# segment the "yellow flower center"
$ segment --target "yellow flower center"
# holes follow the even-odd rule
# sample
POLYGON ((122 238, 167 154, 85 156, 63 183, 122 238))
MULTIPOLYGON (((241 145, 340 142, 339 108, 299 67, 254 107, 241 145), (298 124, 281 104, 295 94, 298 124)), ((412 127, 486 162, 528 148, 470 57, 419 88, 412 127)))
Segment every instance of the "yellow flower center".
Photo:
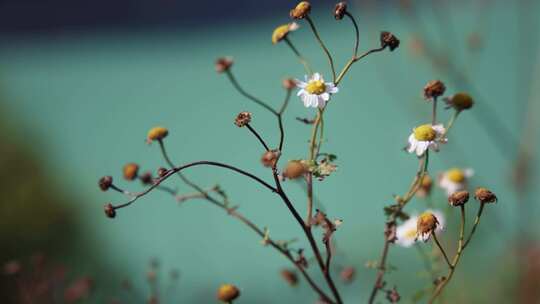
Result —
POLYGON ((413 228, 414 229, 411 229, 407 231, 406 230, 405 237, 408 238, 415 238, 417 234, 417 230, 413 228))
POLYGON ((465 179, 465 175, 463 171, 457 168, 453 168, 453 169, 448 170, 446 174, 449 180, 456 183, 462 183, 465 179))
POLYGON ((326 90, 326 86, 323 81, 319 80, 310 80, 305 89, 308 93, 313 94, 319 95, 324 93, 326 90))
POLYGON ((289 32, 290 26, 289 24, 283 24, 285 25, 278 26, 274 31, 272 35, 272 43, 275 44, 282 40, 289 32))
POLYGON ((431 141, 435 139, 436 135, 436 133, 432 126, 428 124, 423 125, 419 126, 418 127, 414 129, 414 136, 417 140, 422 141, 431 141))

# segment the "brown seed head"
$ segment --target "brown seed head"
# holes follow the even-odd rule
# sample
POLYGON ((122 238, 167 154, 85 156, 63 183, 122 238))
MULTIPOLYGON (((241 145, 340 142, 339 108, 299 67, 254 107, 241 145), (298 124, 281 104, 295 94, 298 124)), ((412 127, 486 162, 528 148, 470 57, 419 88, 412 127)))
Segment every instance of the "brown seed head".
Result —
POLYGON ((123 174, 125 179, 131 181, 135 179, 138 175, 139 166, 135 163, 127 163, 123 168, 123 174))
POLYGON ((336 20, 340 20, 343 19, 344 16, 347 11, 347 6, 346 2, 340 2, 336 4, 334 11, 334 16, 336 20))
POLYGON ((114 206, 110 203, 108 203, 104 205, 104 211, 107 217, 111 218, 115 218, 116 214, 116 212, 114 206))
POLYGON ((298 283, 298 278, 296 273, 295 272, 288 269, 284 269, 281 271, 281 275, 284 280, 291 286, 296 286, 298 283))
POLYGON ((448 197, 448 202, 453 206, 461 206, 468 202, 469 198, 469 192, 467 191, 459 191, 455 192, 448 197))
POLYGON ((240 112, 237 116, 235 120, 235 124, 239 127, 243 127, 251 122, 251 119, 252 117, 250 112, 240 112))
POLYGON ((276 164, 280 154, 278 151, 274 150, 270 151, 268 151, 263 154, 261 158, 261 163, 262 163, 264 167, 274 167, 276 164))
POLYGON ((151 172, 146 172, 139 176, 141 182, 145 185, 149 185, 153 183, 153 178, 151 172))
POLYGON ((418 217, 417 224, 417 233, 420 235, 431 235, 437 227, 439 223, 437 219, 433 213, 429 212, 424 212, 418 217))
POLYGON ((166 168, 161 167, 159 168, 158 169, 157 173, 160 178, 166 175, 168 171, 166 168))
POLYGON ((481 188, 477 188, 475 192, 475 198, 481 203, 493 203, 497 201, 497 198, 495 194, 488 189, 487 188, 479 187, 481 188))
POLYGON ((217 294, 217 299, 223 302, 227 303, 239 297, 240 293, 239 289, 235 286, 231 284, 224 284, 219 287, 217 294))
POLYGON ((429 82, 428 82, 424 88, 424 98, 428 100, 436 98, 443 95, 446 89, 444 83, 439 80, 433 80, 429 82))
POLYGON ((107 191, 111 186, 113 182, 113 178, 110 176, 105 176, 101 178, 100 179, 98 183, 99 186, 102 191, 107 191))
POLYGON ((446 100, 447 106, 452 107, 458 111, 461 111, 469 109, 474 105, 474 100, 469 94, 461 92, 457 93, 450 98, 446 100))
POLYGON ((306 17, 310 12, 311 8, 311 4, 307 1, 303 1, 299 3, 298 2, 297 6, 290 11, 290 17, 294 19, 302 19, 306 17))
POLYGON ((288 90, 292 90, 292 89, 296 88, 296 81, 294 79, 290 78, 287 78, 283 80, 282 84, 284 88, 288 90))
POLYGON ((283 171, 283 176, 290 179, 294 179, 298 178, 302 176, 307 172, 307 168, 302 162, 297 160, 293 160, 288 162, 284 170, 283 171))
POLYGON ((380 39, 381 47, 387 47, 392 51, 399 47, 400 43, 400 40, 395 36, 391 33, 386 31, 382 31, 380 35, 380 39))
POLYGON ((233 64, 233 60, 231 58, 227 57, 221 57, 216 60, 215 66, 216 72, 221 73, 228 71, 233 64))
POLYGON ((346 283, 351 283, 354 279, 356 272, 355 268, 351 266, 350 266, 343 268, 343 269, 340 274, 341 279, 346 283))
POLYGON ((155 127, 149 130, 147 136, 147 143, 149 144, 153 141, 160 140, 164 139, 168 134, 169 132, 167 128, 161 127, 157 126, 159 127, 155 127))

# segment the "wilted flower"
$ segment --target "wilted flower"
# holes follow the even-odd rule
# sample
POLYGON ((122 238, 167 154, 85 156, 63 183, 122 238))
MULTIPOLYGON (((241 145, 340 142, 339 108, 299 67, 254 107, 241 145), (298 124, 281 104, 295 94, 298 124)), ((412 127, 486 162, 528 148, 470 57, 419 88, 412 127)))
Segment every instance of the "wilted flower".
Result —
POLYGON ((448 170, 441 175, 439 179, 439 186, 446 191, 446 195, 449 196, 458 191, 466 190, 467 186, 467 182, 469 178, 470 178, 474 175, 474 171, 469 168, 465 169, 453 168, 448 170))
POLYGON ((239 297, 240 293, 239 289, 235 286, 231 284, 224 284, 219 287, 217 294, 217 299, 223 302, 227 303, 239 297))
MULTIPOLYGON (((418 239, 419 234, 418 231, 418 227, 419 215, 413 215, 396 228, 396 239, 395 243, 400 246, 405 247, 411 247, 418 239)), ((438 224, 434 232, 438 234, 443 231, 445 223, 445 219, 444 215, 441 211, 437 210, 430 210, 425 211, 431 214, 434 214, 438 221, 438 224)), ((423 240, 427 240, 428 239, 420 238, 423 240)))
POLYGON ((475 192, 475 197, 479 202, 484 203, 493 203, 497 201, 497 198, 495 194, 488 189, 487 188, 479 187, 481 188, 477 188, 475 192))
POLYGON ((169 131, 166 128, 162 127, 154 127, 148 131, 147 138, 147 143, 149 144, 153 141, 157 140, 161 140, 167 136, 169 131))
POLYGON ((344 16, 347 11, 347 6, 346 2, 340 2, 336 4, 334 11, 334 16, 336 20, 340 20, 343 19, 344 16))
POLYGON ((445 133, 445 129, 442 124, 433 125, 429 124, 425 124, 414 128, 412 134, 409 136, 407 150, 410 153, 415 153, 419 157, 421 156, 430 148, 435 151, 438 151, 440 143, 446 143, 446 138, 442 137, 445 133))
POLYGON ((474 100, 469 94, 462 92, 455 94, 449 98, 445 98, 445 102, 448 106, 453 108, 458 111, 462 111, 468 109, 470 109, 474 104, 474 100))
POLYGON ((269 151, 265 152, 261 158, 261 163, 266 167, 274 167, 276 164, 280 154, 279 151, 273 150, 271 151, 269 151))
POLYGON ((325 82, 321 74, 315 72, 309 79, 307 75, 305 77, 305 82, 297 80, 297 85, 300 89, 297 94, 303 102, 305 107, 323 108, 326 104, 326 103, 330 98, 331 94, 334 94, 338 92, 338 88, 331 82, 325 82))
POLYGON ((243 127, 251 122, 251 113, 247 112, 242 112, 238 114, 235 120, 235 124, 239 127, 243 127))
POLYGON ((448 197, 448 202, 453 206, 462 206, 469 201, 469 192, 467 191, 457 191, 448 197))
POLYGON ((281 25, 275 28, 272 35, 272 44, 276 44, 286 38, 289 33, 293 31, 296 31, 299 27, 299 26, 296 22, 292 22, 290 23, 281 25))
POLYGON ((446 89, 444 83, 439 80, 433 80, 429 82, 428 82, 424 88, 424 98, 428 100, 433 99, 439 97, 443 95, 446 89))
POLYGON ((400 41, 398 38, 391 33, 386 31, 382 31, 380 35, 380 39, 381 47, 387 47, 392 51, 399 47, 400 41))
POLYGON ((433 213, 429 211, 425 211, 425 212, 418 216, 417 223, 417 236, 424 241, 427 241, 435 231, 439 224, 437 217, 433 213))
POLYGON ((110 203, 108 203, 104 205, 104 211, 108 218, 114 218, 116 216, 116 212, 114 206, 110 203))
POLYGON ((232 65, 233 65, 233 61, 232 58, 228 57, 222 57, 217 59, 215 64, 215 68, 218 73, 222 73, 229 70, 232 65))
POLYGON ((290 13, 291 18, 296 19, 302 19, 306 17, 309 13, 311 9, 311 4, 307 1, 302 1, 296 5, 296 7, 291 10, 290 13))
POLYGON ((105 176, 101 178, 100 179, 98 183, 99 186, 102 191, 107 191, 111 186, 113 182, 113 178, 110 176, 105 176))

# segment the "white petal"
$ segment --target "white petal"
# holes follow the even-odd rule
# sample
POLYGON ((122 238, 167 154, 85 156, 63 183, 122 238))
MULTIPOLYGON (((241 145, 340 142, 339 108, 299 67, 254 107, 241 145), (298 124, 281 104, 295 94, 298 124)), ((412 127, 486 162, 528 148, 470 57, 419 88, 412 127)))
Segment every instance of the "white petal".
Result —
POLYGON ((422 141, 418 141, 416 147, 416 153, 418 157, 422 156, 429 147, 429 142, 422 141))
POLYGON ((320 95, 320 98, 325 101, 328 101, 330 98, 330 94, 328 93, 324 93, 320 95))
POLYGON ((311 80, 321 80, 322 77, 321 77, 320 73, 314 73, 312 76, 311 80))
POLYGON ((474 170, 470 168, 466 168, 464 171, 464 173, 465 177, 469 178, 473 176, 474 174, 474 170))

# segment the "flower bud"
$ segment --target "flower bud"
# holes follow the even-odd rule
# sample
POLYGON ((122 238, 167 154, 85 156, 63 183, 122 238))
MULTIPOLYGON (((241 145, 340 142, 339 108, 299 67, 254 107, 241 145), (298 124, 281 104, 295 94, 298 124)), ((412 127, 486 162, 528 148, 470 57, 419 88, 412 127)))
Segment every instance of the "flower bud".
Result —
POLYGON ((479 187, 481 188, 477 188, 475 192, 475 198, 481 203, 493 203, 497 201, 497 198, 495 194, 488 189, 487 188, 479 187))
POLYGON ((472 97, 469 94, 461 92, 462 93, 457 93, 450 98, 446 100, 445 100, 448 106, 452 107, 458 111, 462 111, 468 109, 469 109, 474 105, 474 101, 472 97))
POLYGON ((424 98, 428 100, 436 98, 443 95, 446 89, 444 83, 439 80, 433 80, 429 82, 428 82, 424 88, 424 98))
POLYGON ((455 192, 448 197, 448 202, 453 206, 461 206, 468 202, 469 198, 469 192, 467 191, 459 191, 455 192))
POLYGON ((271 40, 273 44, 276 44, 286 38, 289 33, 298 29, 299 27, 297 23, 293 22, 292 23, 284 24, 279 26, 274 29, 271 40))
POLYGON ((160 178, 164 176, 168 173, 168 170, 166 168, 160 167, 157 172, 157 173, 160 178))
POLYGON ((291 78, 287 78, 283 80, 282 84, 285 89, 290 90, 295 89, 297 85, 295 80, 291 78))
POLYGON ((298 279, 297 274, 293 271, 287 269, 283 269, 281 272, 281 275, 284 280, 291 286, 296 286, 298 283, 298 279))
POLYGON ((104 205, 104 211, 107 217, 111 218, 115 218, 116 214, 116 212, 114 206, 110 203, 108 203, 104 205))
POLYGON ((99 186, 102 191, 107 191, 111 186, 113 182, 113 178, 110 176, 105 176, 101 178, 100 179, 98 183, 99 186))
POLYGON ((283 172, 283 176, 290 179, 294 179, 298 178, 302 176, 307 172, 307 168, 302 162, 297 160, 292 160, 294 161, 289 161, 285 168, 283 172))
POLYGON ((149 144, 153 141, 157 140, 161 140, 165 138, 168 134, 169 130, 163 127, 154 127, 148 131, 147 138, 147 143, 149 144))
POLYGON ((261 163, 266 167, 274 167, 276 164, 280 154, 278 151, 274 150, 270 151, 265 152, 261 158, 261 163))
POLYGON ((426 235, 431 235, 437 227, 439 223, 437 219, 433 213, 429 212, 424 212, 418 217, 417 224, 417 233, 422 236, 426 235))
POLYGON ((380 39, 381 47, 387 47, 392 51, 399 47, 400 43, 400 40, 395 36, 391 33, 386 31, 382 31, 380 35, 380 39))
POLYGON ((290 17, 294 19, 302 19, 306 17, 309 13, 311 9, 311 4, 307 1, 303 1, 299 3, 298 2, 297 6, 290 11, 290 17))
POLYGON ((216 72, 221 73, 228 71, 233 64, 233 60, 231 58, 227 57, 221 57, 216 60, 215 66, 216 72))
POLYGON ((125 179, 131 181, 135 179, 138 175, 139 166, 135 163, 127 163, 123 168, 123 174, 125 179))
POLYGON ((224 284, 219 287, 217 295, 217 299, 221 301, 226 303, 230 302, 239 297, 240 293, 239 289, 235 286, 231 284, 224 284))
POLYGON ((235 120, 235 124, 239 127, 243 127, 251 122, 251 113, 249 112, 242 112, 238 114, 235 120))
POLYGON ((340 20, 343 19, 344 16, 347 11, 347 6, 346 2, 340 2, 336 4, 334 11, 334 16, 336 20, 340 20))
POLYGON ((153 183, 153 178, 151 172, 144 172, 140 177, 141 182, 145 185, 149 185, 153 183))
POLYGON ((356 272, 355 268, 351 266, 350 266, 343 268, 343 269, 340 274, 341 279, 346 283, 351 283, 354 279, 356 272))

